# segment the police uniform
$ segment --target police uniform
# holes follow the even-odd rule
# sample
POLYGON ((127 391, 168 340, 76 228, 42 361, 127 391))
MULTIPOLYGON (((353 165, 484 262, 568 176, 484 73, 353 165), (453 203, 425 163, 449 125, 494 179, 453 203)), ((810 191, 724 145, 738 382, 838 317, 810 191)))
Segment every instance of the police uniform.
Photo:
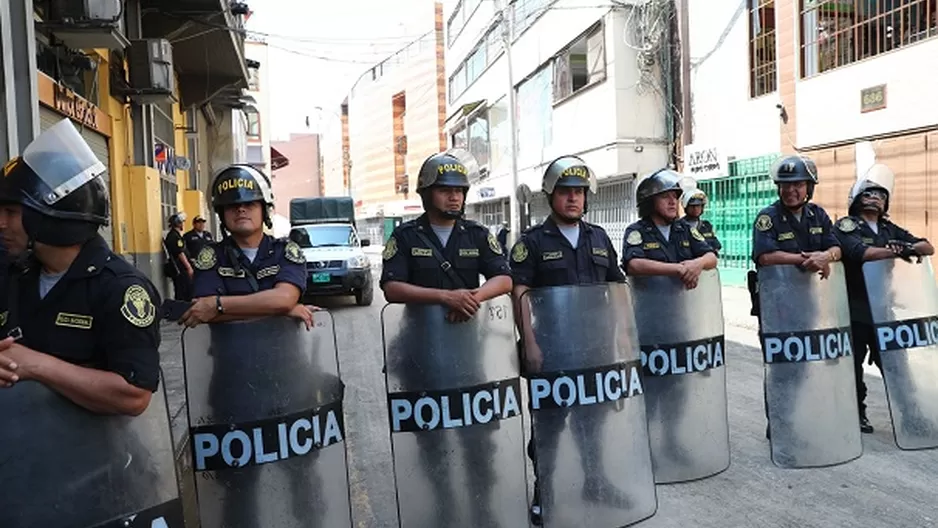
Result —
POLYGON ((183 237, 186 247, 189 256, 193 258, 198 255, 205 246, 213 242, 214 240, 210 232, 206 231, 199 231, 192 229, 184 234, 183 237))
POLYGON ((159 353, 160 337, 158 311, 160 297, 150 281, 138 270, 110 250, 102 237, 97 236, 85 243, 71 266, 44 298, 40 298, 40 263, 31 259, 26 270, 12 266, 7 280, 16 281, 14 308, 6 295, 0 297, 3 308, 0 314, 4 337, 17 326, 22 333, 20 344, 80 366, 113 372, 120 375, 132 385, 155 392, 159 382, 159 353))
POLYGON ((761 255, 778 251, 793 253, 826 251, 834 247, 838 247, 839 243, 834 233, 831 220, 824 209, 812 203, 806 203, 802 210, 802 218, 798 221, 780 200, 758 212, 753 229, 753 241, 752 260, 760 267, 758 260, 761 255))
POLYGON ((283 282, 295 285, 302 292, 306 289, 307 276, 304 257, 298 245, 286 239, 277 239, 265 234, 259 246, 255 259, 252 263, 231 238, 205 246, 192 263, 195 269, 193 297, 198 298, 220 295, 245 295, 274 288, 276 284, 283 282))
POLYGON ((511 251, 511 270, 514 284, 528 286, 532 288, 606 282, 624 281, 624 275, 617 265, 617 256, 611 241, 603 228, 580 220, 580 235, 576 249, 572 246, 569 241, 560 231, 553 218, 549 218, 543 223, 532 227, 525 231, 511 251))
POLYGON ((185 269, 179 262, 179 255, 183 255, 188 261, 192 256, 188 251, 182 235, 176 228, 170 228, 165 239, 165 243, 172 265, 178 273, 172 277, 174 287, 176 300, 188 301, 192 299, 192 283, 185 269))
POLYGON ((685 216, 683 220, 689 225, 696 228, 714 252, 718 252, 722 249, 722 245, 715 233, 712 224, 707 220, 701 219, 698 221, 696 226, 694 226, 692 221, 685 216))
POLYGON ((683 219, 677 219, 671 224, 669 240, 665 239, 655 223, 649 219, 642 219, 629 226, 625 231, 623 246, 622 267, 627 272, 629 263, 632 259, 639 258, 669 263, 678 263, 697 258, 714 251, 697 228, 692 227, 683 219))
POLYGON ((395 229, 385 245, 383 255, 383 267, 380 282, 381 286, 390 281, 398 281, 422 287, 446 290, 479 288, 479 274, 489 279, 497 276, 510 275, 510 270, 500 244, 487 228, 472 220, 456 219, 445 248, 430 225, 428 216, 424 214, 416 219, 403 223, 395 229), (434 252, 451 266, 448 273, 438 258, 434 256, 434 252), (451 277, 450 271, 463 283, 458 285, 451 277))

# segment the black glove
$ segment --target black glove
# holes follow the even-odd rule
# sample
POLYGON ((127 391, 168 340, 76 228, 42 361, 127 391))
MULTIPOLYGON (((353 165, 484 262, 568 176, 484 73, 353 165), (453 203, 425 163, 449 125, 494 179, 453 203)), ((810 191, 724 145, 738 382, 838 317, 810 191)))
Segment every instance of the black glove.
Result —
POLYGON ((914 248, 913 244, 904 241, 896 240, 889 240, 886 246, 893 251, 897 256, 909 262, 912 262, 911 256, 918 257, 918 261, 921 262, 921 256, 914 248))

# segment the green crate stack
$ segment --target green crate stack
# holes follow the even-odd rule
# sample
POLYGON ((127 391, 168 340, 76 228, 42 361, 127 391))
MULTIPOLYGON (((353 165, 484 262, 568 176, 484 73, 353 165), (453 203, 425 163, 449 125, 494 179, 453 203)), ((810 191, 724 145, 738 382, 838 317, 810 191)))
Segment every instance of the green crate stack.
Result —
POLYGON ((758 211, 775 200, 776 190, 769 177, 769 170, 777 158, 777 154, 763 156, 733 161, 729 163, 729 176, 700 182, 701 189, 707 194, 709 201, 705 216, 713 225, 715 231, 723 246, 720 256, 720 269, 724 284, 744 285, 746 271, 751 268, 752 226, 758 211))

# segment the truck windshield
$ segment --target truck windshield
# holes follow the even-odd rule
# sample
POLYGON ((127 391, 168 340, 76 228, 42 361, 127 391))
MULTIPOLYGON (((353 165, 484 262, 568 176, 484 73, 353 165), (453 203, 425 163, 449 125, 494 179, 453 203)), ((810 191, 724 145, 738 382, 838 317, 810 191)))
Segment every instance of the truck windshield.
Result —
POLYGON ((292 229, 289 236, 290 240, 294 241, 302 248, 327 247, 344 247, 356 245, 357 240, 353 231, 350 226, 322 225, 317 226, 305 226, 292 229))

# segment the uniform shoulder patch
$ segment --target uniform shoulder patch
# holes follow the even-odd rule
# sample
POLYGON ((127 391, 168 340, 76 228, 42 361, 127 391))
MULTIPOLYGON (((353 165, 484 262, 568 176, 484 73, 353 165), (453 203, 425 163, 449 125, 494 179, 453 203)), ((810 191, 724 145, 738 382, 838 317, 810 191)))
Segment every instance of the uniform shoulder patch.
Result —
POLYGON ((633 230, 628 234, 626 238, 626 242, 630 245, 636 246, 642 244, 643 238, 641 232, 637 230, 633 230))
POLYGON ((512 261, 519 263, 524 262, 528 257, 528 250, 524 242, 519 240, 514 246, 512 250, 512 261))
POLYGON ((699 241, 704 242, 705 242, 705 240, 703 236, 696 227, 690 227, 690 232, 693 238, 699 241))
POLYGON ((383 260, 389 260, 394 257, 397 253, 398 249, 397 243, 395 237, 392 235, 388 240, 383 250, 382 255, 383 260))
POLYGON ((857 229, 857 224, 852 218, 848 217, 842 217, 837 223, 837 227, 841 232, 848 233, 853 231, 857 229))
POLYGON ((138 284, 135 284, 128 287, 125 291, 123 298, 123 303, 120 310, 124 318, 133 325, 141 328, 145 328, 151 325, 154 321, 156 317, 156 308, 152 303, 150 295, 144 287, 138 284))
POLYGON ((204 271, 212 269, 217 264, 217 257, 215 249, 212 245, 207 245, 198 254, 194 261, 195 268, 204 271))
POLYGON ((295 242, 291 240, 287 242, 285 248, 284 252, 284 256, 287 260, 296 264, 305 264, 306 261, 304 256, 299 245, 295 242))
POLYGON ((503 252, 500 244, 496 238, 493 234, 489 232, 487 238, 489 246, 492 252, 497 255, 502 255, 503 252))
POLYGON ((762 214, 758 216, 755 222, 755 226, 757 230, 762 231, 767 231, 773 227, 773 223, 771 217, 767 214, 762 214))
POLYGON ((181 238, 177 240, 177 244, 180 248, 184 246, 184 243, 182 238, 181 238))

